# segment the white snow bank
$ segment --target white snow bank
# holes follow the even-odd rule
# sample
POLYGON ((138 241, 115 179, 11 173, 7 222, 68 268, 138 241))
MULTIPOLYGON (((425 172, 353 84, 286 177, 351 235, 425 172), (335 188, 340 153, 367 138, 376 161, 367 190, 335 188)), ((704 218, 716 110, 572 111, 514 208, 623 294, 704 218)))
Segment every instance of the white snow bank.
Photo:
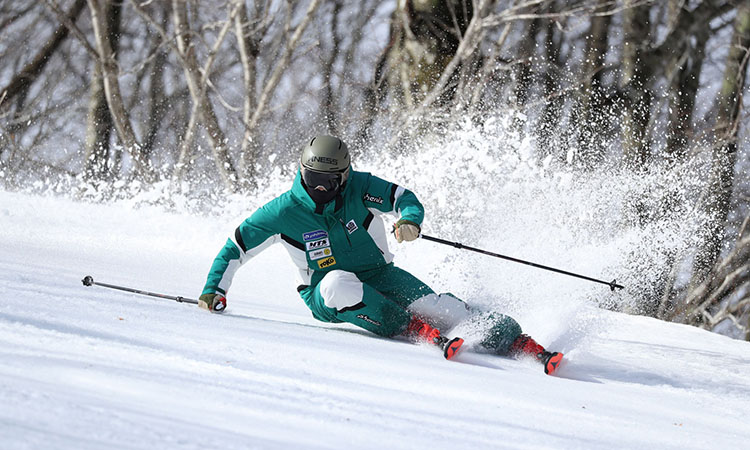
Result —
MULTIPOLYGON (((80 278, 91 274, 95 280, 188 297, 198 296, 212 259, 236 224, 235 217, 199 218, 147 208, 134 210, 122 205, 95 205, 0 191, 0 445, 3 449, 304 448, 592 448, 743 448, 750 439, 746 418, 750 411, 750 344, 693 328, 599 310, 580 297, 555 297, 542 309, 539 303, 506 302, 525 329, 550 349, 566 352, 567 362, 556 377, 546 376, 535 362, 466 353, 449 363, 433 348, 376 338, 349 325, 329 325, 314 321, 295 292, 291 265, 281 248, 271 248, 241 269, 229 297, 229 312, 223 316, 211 315, 195 306, 81 285, 80 278)), ((453 250, 420 241, 397 249, 397 263, 422 275, 439 290, 451 290, 466 262, 457 257, 451 277, 436 278, 453 250)), ((507 279, 529 268, 491 269, 495 261, 482 260, 485 279, 475 277, 463 283, 489 283, 501 296, 507 279)), ((529 284, 530 296, 540 292, 529 284)))

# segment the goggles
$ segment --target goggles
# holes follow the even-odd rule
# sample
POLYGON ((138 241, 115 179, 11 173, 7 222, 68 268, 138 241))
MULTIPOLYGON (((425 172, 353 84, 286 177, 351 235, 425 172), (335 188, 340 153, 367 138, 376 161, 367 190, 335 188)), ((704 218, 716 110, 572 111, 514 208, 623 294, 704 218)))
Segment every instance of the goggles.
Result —
POLYGON ((330 192, 337 191, 343 184, 346 180, 348 174, 348 170, 341 172, 318 172, 302 167, 301 170, 301 175, 305 184, 309 189, 330 192))

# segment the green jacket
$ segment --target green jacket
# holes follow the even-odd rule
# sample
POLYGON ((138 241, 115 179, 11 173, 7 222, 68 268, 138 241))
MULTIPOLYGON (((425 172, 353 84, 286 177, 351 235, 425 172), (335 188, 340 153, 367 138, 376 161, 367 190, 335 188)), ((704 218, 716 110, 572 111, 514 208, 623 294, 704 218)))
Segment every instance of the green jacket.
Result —
POLYGON ((221 293, 226 295, 236 271, 242 264, 258 254, 273 243, 280 242, 284 245, 298 269, 300 288, 317 285, 328 270, 342 270, 356 273, 388 265, 392 260, 392 254, 388 251, 387 234, 380 214, 393 212, 398 213, 401 218, 422 224, 424 209, 413 193, 397 185, 363 172, 352 171, 342 190, 341 196, 321 207, 315 204, 304 189, 299 170, 291 189, 260 208, 241 224, 216 257, 210 269, 203 293, 221 293))

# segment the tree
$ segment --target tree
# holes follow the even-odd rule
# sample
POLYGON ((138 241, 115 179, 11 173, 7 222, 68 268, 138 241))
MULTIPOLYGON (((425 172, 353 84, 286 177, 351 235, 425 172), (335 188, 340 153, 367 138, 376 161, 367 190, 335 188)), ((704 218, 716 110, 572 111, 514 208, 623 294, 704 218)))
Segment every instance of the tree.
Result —
MULTIPOLYGON (((258 98, 257 86, 258 82, 258 60, 261 49, 261 42, 265 36, 271 23, 270 5, 266 2, 256 1, 252 10, 252 15, 248 14, 247 6, 244 2, 240 5, 240 9, 235 19, 235 33, 237 38, 239 54, 243 70, 243 81, 244 92, 242 124, 249 124, 253 115, 257 108, 258 98)), ((259 136, 247 125, 243 133, 239 157, 239 168, 244 180, 253 181, 255 160, 259 152, 259 136)))
POLYGON ((705 244, 697 256, 693 277, 693 288, 689 294, 686 304, 697 308, 686 319, 690 321, 702 321, 702 315, 722 301, 737 285, 735 279, 728 274, 740 270, 740 276, 746 276, 747 258, 743 236, 747 221, 737 243, 736 252, 724 260, 720 259, 725 228, 729 214, 734 182, 734 175, 737 158, 737 141, 741 124, 740 115, 750 52, 750 4, 745 2, 739 6, 733 28, 733 33, 725 67, 722 85, 715 102, 716 120, 714 130, 717 140, 712 149, 712 165, 706 198, 704 205, 710 217, 705 233, 706 237, 705 244), (730 288, 727 292, 727 283, 730 288))
POLYGON ((97 52, 99 56, 99 67, 101 68, 103 85, 108 107, 116 130, 122 144, 130 155, 136 170, 136 175, 147 181, 155 180, 155 175, 148 161, 145 157, 141 146, 138 141, 124 105, 118 78, 119 70, 109 36, 107 14, 107 9, 111 0, 88 0, 97 52))
MULTIPOLYGON (((307 27, 312 20, 321 0, 311 0, 301 20, 294 28, 291 24, 292 20, 291 15, 287 17, 285 28, 288 38, 281 50, 280 58, 276 61, 273 69, 266 80, 259 94, 255 109, 244 124, 250 136, 257 136, 261 119, 267 112, 267 108, 280 82, 282 77, 289 67, 294 53, 307 27)), ((246 169, 248 177, 252 179, 257 175, 255 168, 255 162, 258 156, 258 146, 251 146, 252 151, 247 156, 246 169)))
MULTIPOLYGON (((31 61, 22 68, 0 92, 0 110, 10 105, 11 99, 16 101, 17 111, 22 110, 31 85, 40 77, 52 56, 68 36, 68 27, 63 23, 61 23, 31 61)), ((86 0, 76 0, 66 15, 67 19, 71 21, 75 21, 82 11, 86 4, 86 0)))
POLYGON ((650 153, 650 146, 648 134, 648 127, 651 115, 652 100, 651 83, 652 67, 645 57, 646 50, 651 43, 651 22, 650 18, 651 8, 650 3, 636 0, 625 0, 623 32, 624 33, 623 46, 621 87, 626 100, 623 117, 622 132, 622 138, 623 150, 626 162, 632 167, 639 168, 644 166, 650 153))
POLYGON ((585 48, 580 77, 582 81, 581 88, 577 93, 577 104, 575 110, 575 119, 578 134, 577 143, 584 163, 590 167, 597 165, 604 156, 602 142, 607 141, 610 136, 605 135, 601 130, 606 129, 606 112, 608 100, 603 83, 603 76, 605 69, 605 62, 609 47, 609 33, 612 15, 608 10, 610 3, 606 0, 600 0, 596 6, 595 13, 589 20, 589 27, 585 35, 585 48))
MULTIPOLYGON (((69 34, 69 29, 65 21, 75 22, 82 12, 86 5, 86 0, 76 0, 67 13, 61 13, 63 20, 52 33, 48 39, 30 61, 24 65, 0 91, 0 113, 9 114, 12 104, 16 104, 8 127, 7 133, 11 136, 11 140, 15 142, 15 136, 23 131, 24 124, 27 120, 23 120, 28 93, 32 85, 41 77, 53 54, 58 50, 69 34)), ((0 163, 1 165, 4 147, 0 145, 0 163)), ((25 14, 19 12, 16 18, 25 14)))
MULTIPOLYGON (((389 86, 397 102, 412 110, 416 108, 435 87, 459 49, 459 45, 474 14, 473 2, 465 0, 440 0, 420 1, 409 0, 399 3, 393 14, 391 29, 391 44, 388 49, 387 76, 389 86)), ((449 86, 441 86, 440 92, 437 96, 444 102, 453 96, 449 86)))
POLYGON ((685 322, 711 329, 723 321, 730 320, 743 334, 744 340, 750 340, 750 296, 747 291, 750 286, 750 215, 748 215, 741 226, 732 250, 717 263, 712 269, 712 273, 701 283, 688 293, 685 303, 685 308, 681 308, 682 318, 685 322))
MULTIPOLYGON (((110 179, 110 138, 113 125, 112 116, 108 106, 105 89, 101 61, 97 58, 93 63, 93 72, 91 81, 89 107, 85 143, 84 172, 86 179, 101 181, 110 179)), ((107 24, 107 34, 105 38, 108 42, 116 59, 118 54, 117 49, 118 45, 122 4, 118 2, 109 2, 104 7, 105 20, 107 24)))
POLYGON ((177 46, 188 86, 193 103, 190 120, 181 145, 180 155, 173 174, 173 181, 182 181, 190 158, 190 151, 198 120, 204 125, 207 131, 207 136, 212 148, 217 173, 227 189, 235 192, 239 186, 239 178, 235 165, 229 156, 226 136, 220 124, 217 116, 208 96, 208 83, 215 56, 226 35, 234 21, 239 9, 239 4, 233 4, 214 44, 206 58, 206 63, 201 67, 198 61, 197 52, 192 40, 193 33, 188 20, 189 1, 173 0, 172 5, 174 26, 177 39, 177 46))

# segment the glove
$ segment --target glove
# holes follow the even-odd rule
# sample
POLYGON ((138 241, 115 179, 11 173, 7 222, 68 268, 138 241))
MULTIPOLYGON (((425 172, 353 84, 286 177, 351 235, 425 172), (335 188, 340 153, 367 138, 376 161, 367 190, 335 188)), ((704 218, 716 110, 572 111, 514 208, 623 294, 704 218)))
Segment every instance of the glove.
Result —
POLYGON ((209 293, 199 296, 198 306, 202 308, 214 313, 223 313, 226 307, 226 298, 222 294, 214 293, 209 293))
POLYGON ((398 243, 405 241, 412 241, 418 238, 420 234, 421 230, 419 225, 412 221, 404 219, 399 219, 394 225, 394 232, 398 243))

